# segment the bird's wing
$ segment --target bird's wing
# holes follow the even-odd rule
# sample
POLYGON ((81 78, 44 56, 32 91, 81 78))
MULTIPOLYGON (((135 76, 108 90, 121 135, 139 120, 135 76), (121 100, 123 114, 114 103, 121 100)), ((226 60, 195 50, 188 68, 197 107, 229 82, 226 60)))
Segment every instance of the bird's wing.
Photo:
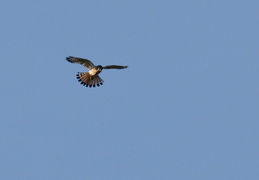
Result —
POLYGON ((89 70, 95 67, 95 66, 90 60, 76 57, 70 56, 65 58, 67 59, 66 60, 72 63, 77 63, 82 65, 89 69, 89 70))
POLYGON ((124 69, 128 67, 129 66, 125 66, 113 65, 107 65, 109 66, 104 66, 103 69, 124 69))

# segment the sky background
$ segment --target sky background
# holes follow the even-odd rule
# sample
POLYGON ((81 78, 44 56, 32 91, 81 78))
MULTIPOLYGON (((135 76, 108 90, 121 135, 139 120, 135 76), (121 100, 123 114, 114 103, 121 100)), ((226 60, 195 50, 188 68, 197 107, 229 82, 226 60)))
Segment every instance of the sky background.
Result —
POLYGON ((221 0, 214 1, 202 0, 135 0, 129 1, 77 0, 34 1, 28 0, 2 0, 0 8, 0 45, 1 53, 0 80, 1 84, 0 119, 0 179, 7 180, 149 180, 259 180, 259 84, 258 80, 259 72, 259 0, 221 0), (88 58, 96 65, 129 65, 127 70, 104 70, 99 76, 105 81, 103 86, 95 88, 87 88, 78 83, 75 74, 87 71, 83 66, 69 63, 64 59, 68 56, 88 58))

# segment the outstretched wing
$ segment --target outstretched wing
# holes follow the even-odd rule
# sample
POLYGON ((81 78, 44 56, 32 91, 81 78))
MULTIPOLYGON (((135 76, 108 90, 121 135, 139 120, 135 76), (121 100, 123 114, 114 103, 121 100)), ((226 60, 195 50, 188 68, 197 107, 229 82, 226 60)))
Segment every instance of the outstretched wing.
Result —
POLYGON ((109 66, 104 66, 103 69, 124 69, 128 67, 129 66, 125 66, 113 65, 107 65, 109 66))
POLYGON ((95 66, 90 60, 76 57, 70 56, 65 58, 67 59, 66 60, 72 63, 77 63, 82 65, 89 69, 89 70, 94 68, 95 66))

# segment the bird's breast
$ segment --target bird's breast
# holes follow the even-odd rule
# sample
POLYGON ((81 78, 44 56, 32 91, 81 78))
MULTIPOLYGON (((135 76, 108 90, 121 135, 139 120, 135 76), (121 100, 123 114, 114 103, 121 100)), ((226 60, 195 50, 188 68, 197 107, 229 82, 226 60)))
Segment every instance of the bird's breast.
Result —
POLYGON ((102 71, 95 69, 91 69, 89 72, 90 75, 93 76, 98 74, 102 71))

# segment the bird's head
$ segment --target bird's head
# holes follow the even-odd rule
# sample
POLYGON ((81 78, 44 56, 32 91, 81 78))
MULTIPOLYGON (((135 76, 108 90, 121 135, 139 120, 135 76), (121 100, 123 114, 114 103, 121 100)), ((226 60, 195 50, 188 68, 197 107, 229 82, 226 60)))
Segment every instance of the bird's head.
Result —
POLYGON ((96 66, 95 65, 95 69, 100 72, 102 71, 103 67, 100 65, 96 66))

